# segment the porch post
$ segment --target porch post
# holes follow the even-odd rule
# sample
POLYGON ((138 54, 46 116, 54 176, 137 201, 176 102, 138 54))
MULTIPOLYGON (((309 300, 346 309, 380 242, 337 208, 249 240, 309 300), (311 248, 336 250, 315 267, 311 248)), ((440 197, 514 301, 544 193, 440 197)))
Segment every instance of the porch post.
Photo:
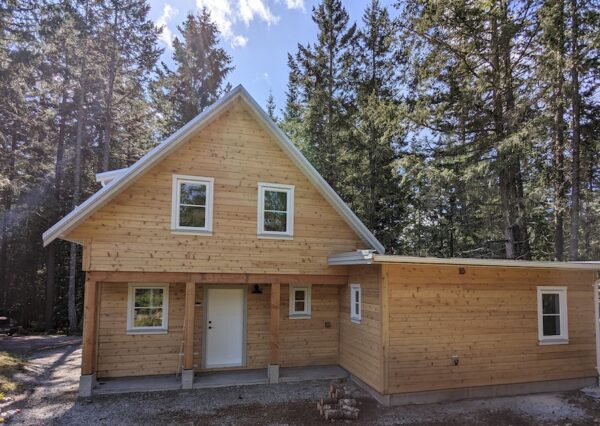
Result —
POLYGON ((194 374, 193 365, 194 328, 195 320, 194 321, 195 307, 195 282, 191 281, 186 283, 185 303, 184 324, 184 329, 183 360, 182 383, 182 389, 191 389, 193 385, 194 374))
POLYGON ((278 383, 279 379, 279 330, 280 308, 280 282, 273 282, 271 285, 270 322, 270 362, 268 366, 268 383, 278 383))
POLYGON ((98 322, 98 283, 90 273, 86 273, 86 278, 84 294, 84 310, 83 329, 82 352, 82 358, 79 395, 83 397, 88 397, 92 395, 92 390, 96 382, 96 350, 98 322))

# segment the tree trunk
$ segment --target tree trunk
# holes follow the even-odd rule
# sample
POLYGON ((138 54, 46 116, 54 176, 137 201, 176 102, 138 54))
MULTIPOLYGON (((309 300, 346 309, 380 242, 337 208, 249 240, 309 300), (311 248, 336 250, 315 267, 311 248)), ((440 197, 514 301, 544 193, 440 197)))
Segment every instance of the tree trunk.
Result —
POLYGON ((570 236, 569 259, 573 261, 578 260, 580 201, 580 106, 581 101, 580 96, 579 73, 579 48, 578 33, 579 29, 577 0, 571 0, 571 34, 572 54, 571 63, 572 97, 572 138, 571 142, 572 158, 571 181, 572 188, 571 195, 571 217, 570 236))
POLYGON ((563 75, 564 69, 564 11, 562 0, 560 2, 560 17, 558 21, 560 26, 558 30, 560 34, 557 48, 558 52, 556 75, 555 106, 554 128, 555 134, 553 140, 553 170, 555 203, 554 214, 554 259, 557 261, 564 261, 564 217, 566 189, 565 184, 564 157, 565 141, 564 132, 565 128, 564 115, 564 79, 563 75))
POLYGON ((14 130, 11 135, 11 141, 9 163, 7 169, 7 174, 10 184, 4 191, 2 204, 3 206, 1 229, 1 234, 2 241, 0 245, 0 284, 2 287, 0 293, 1 300, 0 307, 8 308, 9 302, 8 297, 10 284, 8 274, 8 258, 10 231, 12 214, 13 192, 12 185, 16 176, 15 163, 15 158, 17 147, 17 134, 14 130))
MULTIPOLYGON (((110 145, 112 134, 112 127, 113 123, 112 110, 114 87, 116 77, 117 63, 117 44, 116 37, 113 33, 113 37, 110 50, 110 55, 107 86, 105 97, 104 131, 103 140, 102 171, 108 171, 110 166, 110 145)), ((117 4, 115 3, 114 17, 113 22, 113 31, 117 31, 119 27, 119 12, 117 4)))
MULTIPOLYGON (((73 173, 73 206, 74 210, 78 206, 81 194, 82 149, 84 133, 86 92, 87 88, 85 72, 86 70, 85 60, 81 68, 79 96, 77 110, 77 123, 75 153, 74 157, 75 163, 73 173)), ((78 266, 77 251, 77 247, 75 243, 71 243, 70 248, 69 276, 68 293, 68 307, 69 333, 74 334, 78 328, 76 302, 77 266, 78 266)))
MULTIPOLYGON (((59 130, 57 140, 57 147, 55 165, 54 194, 54 210, 52 214, 53 221, 58 220, 61 201, 61 187, 63 175, 64 151, 66 128, 66 112, 65 110, 67 98, 67 94, 64 90, 59 108, 60 119, 59 130)), ((51 243, 47 250, 46 267, 47 265, 46 276, 45 299, 45 316, 46 330, 52 330, 55 328, 54 313, 56 278, 56 254, 55 243, 51 243)))

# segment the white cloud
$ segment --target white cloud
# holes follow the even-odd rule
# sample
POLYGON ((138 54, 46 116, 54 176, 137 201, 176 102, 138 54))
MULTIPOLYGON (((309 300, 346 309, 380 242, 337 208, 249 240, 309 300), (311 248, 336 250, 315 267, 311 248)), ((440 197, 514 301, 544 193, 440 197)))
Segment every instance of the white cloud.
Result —
POLYGON ((231 41, 231 45, 234 47, 243 47, 247 44, 248 40, 249 39, 245 37, 240 35, 235 35, 231 41))
POLYGON ((167 2, 164 6, 162 15, 159 18, 156 23, 158 27, 162 27, 162 32, 160 35, 160 39, 168 48, 172 49, 173 36, 172 31, 168 28, 167 24, 170 19, 178 15, 179 11, 167 2))
POLYGON ((288 9, 298 9, 304 11, 304 0, 285 0, 286 5, 288 9))
MULTIPOLYGON (((236 22, 243 22, 247 27, 253 20, 257 19, 270 25, 278 22, 279 17, 273 14, 264 0, 196 0, 196 5, 199 9, 206 7, 210 12, 212 18, 219 29, 224 39, 230 43, 232 47, 242 47, 246 45, 248 41, 247 37, 235 33, 233 27, 236 22)), ((296 2, 299 0, 286 0, 296 2)))
POLYGON ((274 15, 273 15, 269 8, 264 3, 262 0, 238 0, 239 10, 239 15, 243 22, 248 26, 255 16, 256 16, 269 25, 276 23, 280 18, 274 15))

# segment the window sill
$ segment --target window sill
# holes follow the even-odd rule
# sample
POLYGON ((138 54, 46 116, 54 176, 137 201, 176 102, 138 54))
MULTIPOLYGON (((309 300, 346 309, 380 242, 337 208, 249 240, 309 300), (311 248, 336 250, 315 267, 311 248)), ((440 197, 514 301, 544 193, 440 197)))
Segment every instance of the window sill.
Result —
POLYGON ((550 345, 560 345, 569 344, 569 340, 567 339, 562 339, 558 338, 560 339, 555 339, 539 340, 538 343, 539 346, 550 345))
POLYGON ((172 228, 171 230, 171 234, 178 235, 184 235, 205 236, 212 236, 213 232, 212 231, 204 230, 184 229, 176 228, 172 228))
POLYGON ((361 320, 359 319, 351 318, 351 322, 357 324, 361 324, 361 320))
POLYGON ((286 240, 292 240, 294 239, 293 235, 277 234, 257 234, 257 238, 260 239, 267 239, 286 240))
POLYGON ((288 318, 291 319, 311 319, 311 315, 305 314, 290 314, 288 318))
POLYGON ((164 334, 168 334, 168 329, 164 329, 160 328, 162 329, 128 329, 126 332, 127 335, 149 334, 158 334, 156 335, 164 334))

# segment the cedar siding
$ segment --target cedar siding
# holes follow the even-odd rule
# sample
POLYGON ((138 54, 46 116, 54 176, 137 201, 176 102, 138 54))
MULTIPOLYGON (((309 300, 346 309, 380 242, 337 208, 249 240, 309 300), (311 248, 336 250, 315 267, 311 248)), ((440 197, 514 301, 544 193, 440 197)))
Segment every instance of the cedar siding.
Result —
POLYGON ((340 365, 348 370, 351 374, 364 382, 379 392, 383 392, 383 364, 381 298, 381 266, 377 265, 350 266, 348 285, 341 288, 340 301, 340 365), (362 318, 360 324, 352 322, 350 318, 350 297, 349 288, 350 284, 360 284, 362 296, 362 318))
POLYGON ((236 100, 230 108, 133 183, 109 203, 98 210, 67 237, 85 242, 84 269, 98 271, 278 273, 299 274, 343 274, 343 269, 327 267, 327 255, 365 247, 363 242, 292 162, 251 114, 244 102, 236 100), (213 236, 173 234, 171 227, 172 178, 174 174, 214 177, 213 236), (293 240, 257 238, 257 204, 258 182, 290 184, 295 186, 295 221, 293 240))
MULTIPOLYGON (((167 334, 126 334, 128 283, 100 283, 100 302, 97 377, 113 377, 178 373, 180 366, 179 362, 183 337, 183 326, 185 295, 185 283, 170 283, 169 288, 169 329, 167 334)), ((280 354, 282 367, 338 364, 338 334, 339 286, 312 284, 312 314, 310 319, 289 319, 288 285, 281 285, 280 336, 280 354), (330 326, 326 327, 326 320, 330 326)), ((246 365, 240 369, 265 368, 269 361, 270 347, 269 337, 270 305, 270 285, 261 285, 262 294, 252 293, 253 285, 247 287, 246 365)), ((194 370, 203 372, 202 355, 205 286, 197 284, 195 293, 194 338, 194 370)))
POLYGON ((458 266, 416 265, 407 264, 401 265, 383 264, 384 272, 389 288, 389 335, 388 386, 385 393, 393 394, 490 385, 509 384, 566 379, 587 378, 596 376, 595 339, 595 314, 593 286, 596 274, 591 271, 466 266, 464 275, 459 274, 458 266), (558 345, 538 345, 537 286, 567 286, 569 343, 558 345), (451 358, 454 354, 460 357, 459 365, 454 367, 451 358))

